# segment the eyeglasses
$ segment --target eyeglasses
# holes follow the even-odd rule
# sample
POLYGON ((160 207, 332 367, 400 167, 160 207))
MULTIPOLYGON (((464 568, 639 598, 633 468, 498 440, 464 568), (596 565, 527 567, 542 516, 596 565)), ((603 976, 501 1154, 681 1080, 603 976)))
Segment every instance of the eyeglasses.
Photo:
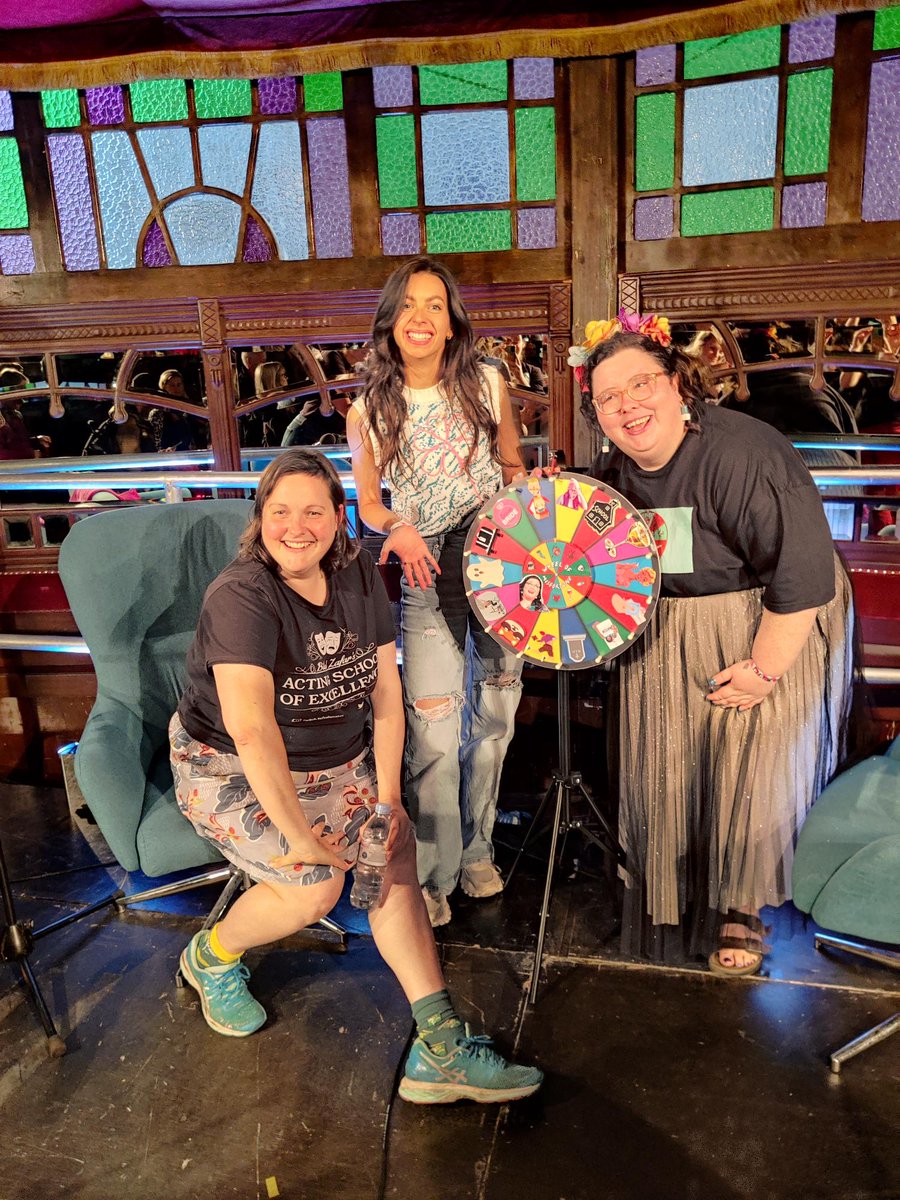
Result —
POLYGON ((637 402, 649 401, 656 393, 658 377, 668 374, 664 371, 650 373, 642 373, 631 378, 623 389, 611 389, 591 398, 595 409, 604 415, 615 415, 622 410, 624 399, 626 394, 633 400, 637 402))

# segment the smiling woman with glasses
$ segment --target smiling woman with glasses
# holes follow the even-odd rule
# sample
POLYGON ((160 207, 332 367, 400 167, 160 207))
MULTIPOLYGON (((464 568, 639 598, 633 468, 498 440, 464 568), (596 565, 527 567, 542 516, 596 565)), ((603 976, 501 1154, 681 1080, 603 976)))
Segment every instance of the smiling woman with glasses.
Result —
MULTIPOLYGON (((711 393, 702 363, 672 345, 665 319, 622 314, 616 320, 589 324, 586 343, 569 353, 582 389, 582 412, 604 434, 592 472, 641 508, 659 547, 663 588, 645 635, 617 660, 615 708, 609 727, 619 768, 619 837, 627 859, 622 949, 673 963, 701 955, 718 976, 747 975, 760 970, 766 949, 758 910, 789 899, 794 836, 807 810, 839 765, 848 712, 851 674, 849 581, 834 552, 822 504, 810 475, 787 439, 766 424, 706 402, 711 393)), ((622 564, 609 564, 611 581, 622 564)))

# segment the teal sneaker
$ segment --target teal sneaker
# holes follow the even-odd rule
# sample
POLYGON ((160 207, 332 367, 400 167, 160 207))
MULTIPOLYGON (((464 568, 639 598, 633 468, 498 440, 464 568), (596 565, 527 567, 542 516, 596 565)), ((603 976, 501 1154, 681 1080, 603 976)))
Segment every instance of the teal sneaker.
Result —
POLYGON ((265 1023, 267 1014, 264 1008, 250 993, 246 984, 250 974, 249 970, 241 961, 218 966, 202 966, 198 956, 198 945, 204 937, 202 930, 193 937, 181 955, 180 964, 185 979, 198 992, 204 1018, 212 1029, 225 1036, 242 1037, 250 1035, 265 1023))
POLYGON ((492 1040, 485 1035, 472 1036, 467 1024, 464 1035, 457 1036, 444 1056, 435 1054, 420 1037, 416 1038, 407 1057, 404 1075, 398 1090, 400 1097, 412 1103, 427 1104, 452 1103, 462 1098, 484 1103, 508 1102, 529 1096, 539 1088, 543 1080, 543 1073, 536 1068, 509 1063, 492 1048, 492 1040))

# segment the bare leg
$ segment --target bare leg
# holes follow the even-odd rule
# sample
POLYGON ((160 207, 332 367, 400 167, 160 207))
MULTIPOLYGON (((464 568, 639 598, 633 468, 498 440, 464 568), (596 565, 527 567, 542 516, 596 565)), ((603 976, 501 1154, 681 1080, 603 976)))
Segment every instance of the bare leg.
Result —
POLYGON ((218 926, 218 936, 223 948, 233 954, 240 954, 251 948, 279 940, 313 923, 331 911, 341 894, 345 877, 335 873, 335 878, 307 886, 296 886, 261 881, 240 895, 218 926))
POLYGON ((417 877, 414 839, 410 838, 405 849, 393 856, 386 873, 381 904, 369 912, 370 924, 375 942, 384 960, 394 973, 410 1003, 442 990, 446 986, 439 960, 432 930, 417 877))

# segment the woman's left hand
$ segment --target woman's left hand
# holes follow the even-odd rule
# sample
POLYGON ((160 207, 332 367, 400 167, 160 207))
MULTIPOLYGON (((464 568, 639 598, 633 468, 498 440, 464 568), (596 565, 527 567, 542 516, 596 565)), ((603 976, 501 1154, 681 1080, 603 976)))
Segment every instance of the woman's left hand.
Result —
POLYGON ((409 817, 402 805, 396 803, 392 808, 392 815, 391 826, 386 845, 388 860, 394 855, 404 850, 414 836, 413 827, 409 817))
POLYGON ((720 707, 736 708, 740 711, 746 711, 760 704, 774 690, 775 682, 767 682, 754 672, 749 664, 751 660, 743 660, 720 671, 709 679, 710 690, 706 697, 709 702, 720 707))

